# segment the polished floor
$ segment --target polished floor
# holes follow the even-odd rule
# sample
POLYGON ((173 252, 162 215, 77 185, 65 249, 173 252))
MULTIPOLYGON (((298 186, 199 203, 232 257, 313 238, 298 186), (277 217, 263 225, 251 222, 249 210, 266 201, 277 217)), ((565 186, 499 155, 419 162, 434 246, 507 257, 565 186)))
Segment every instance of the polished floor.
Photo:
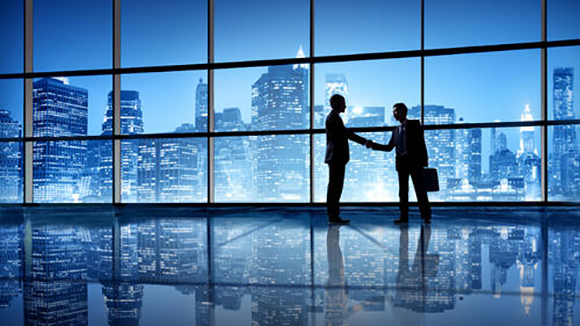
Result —
POLYGON ((108 208, 96 207, 36 207, 0 209, 0 325, 580 325, 580 304, 576 304, 580 288, 580 208, 440 208, 434 210, 432 226, 422 225, 416 213, 407 227, 392 225, 398 210, 391 208, 354 208, 345 210, 342 215, 353 220, 351 226, 327 226, 323 210, 316 208, 217 208, 213 209, 137 207, 108 208))

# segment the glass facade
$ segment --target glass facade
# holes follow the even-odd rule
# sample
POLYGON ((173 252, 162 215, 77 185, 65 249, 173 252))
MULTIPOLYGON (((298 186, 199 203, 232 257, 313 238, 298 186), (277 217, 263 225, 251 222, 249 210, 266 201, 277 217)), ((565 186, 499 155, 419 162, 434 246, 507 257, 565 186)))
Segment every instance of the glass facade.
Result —
MULTIPOLYGON (((276 1, 254 0, 244 3, 228 0, 112 1, 29 0, 33 7, 16 0, 2 5, 0 43, 4 50, 0 67, 0 170, 2 202, 53 203, 312 203, 325 203, 329 169, 324 162, 326 143, 324 129, 331 95, 340 94, 346 98, 345 126, 376 142, 387 143, 397 123, 392 116, 393 103, 404 102, 409 108, 409 118, 419 120, 424 126, 430 166, 438 169, 441 191, 429 195, 434 202, 536 202, 580 200, 576 186, 580 173, 577 136, 580 112, 574 96, 575 78, 580 70, 580 37, 573 19, 579 7, 570 1, 556 0, 465 1, 445 0, 335 2, 324 0, 276 1), (23 62, 32 63, 23 74, 23 62), (119 3, 120 13, 111 9, 119 3)), ((343 202, 396 202, 399 195, 394 153, 376 152, 351 142, 351 160, 347 167, 343 202)))

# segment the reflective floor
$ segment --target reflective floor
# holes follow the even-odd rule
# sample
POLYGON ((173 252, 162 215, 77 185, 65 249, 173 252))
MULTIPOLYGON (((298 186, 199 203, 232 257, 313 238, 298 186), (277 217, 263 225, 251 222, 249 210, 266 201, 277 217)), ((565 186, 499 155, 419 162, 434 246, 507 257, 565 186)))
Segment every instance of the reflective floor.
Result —
POLYGON ((354 220, 349 226, 327 226, 323 210, 310 208, 268 209, 233 208, 205 210, 189 208, 99 208, 36 207, 21 209, 0 209, 0 322, 4 325, 580 325, 580 305, 575 304, 580 291, 580 210, 576 208, 535 209, 531 208, 436 208, 432 226, 421 225, 417 214, 407 227, 393 226, 398 210, 391 208, 346 209, 343 216, 354 220))

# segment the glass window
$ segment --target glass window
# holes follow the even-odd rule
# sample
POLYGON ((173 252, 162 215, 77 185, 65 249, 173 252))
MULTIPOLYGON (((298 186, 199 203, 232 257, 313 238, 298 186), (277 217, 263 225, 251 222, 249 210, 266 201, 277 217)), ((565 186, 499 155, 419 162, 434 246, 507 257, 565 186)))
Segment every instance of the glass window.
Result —
POLYGON ((347 104, 347 109, 342 115, 343 121, 347 127, 372 127, 392 125, 392 105, 398 102, 405 102, 409 105, 418 105, 420 101, 420 61, 416 58, 404 59, 384 60, 322 64, 316 65, 315 76, 315 128, 325 128, 325 120, 330 110, 330 97, 335 94, 339 94, 345 97, 347 104))
POLYGON ((207 138, 170 138, 168 139, 138 139, 121 141, 121 191, 122 201, 126 203, 140 202, 138 203, 207 202, 207 138))
POLYGON ((284 0, 280 1, 258 0, 245 1, 227 0, 215 0, 215 58, 217 62, 226 61, 237 61, 265 59, 291 58, 304 55, 308 56, 309 48, 310 2, 306 0, 284 0))
POLYGON ((72 141, 50 141, 34 142, 33 147, 34 154, 33 159, 33 195, 35 203, 110 203, 113 199, 110 191, 112 184, 112 142, 103 140, 91 140, 87 141, 76 140, 72 141))
POLYGON ((420 31, 420 1, 390 0, 384 1, 364 0, 355 2, 346 0, 333 1, 329 0, 316 0, 315 5, 315 47, 316 55, 333 55, 357 53, 420 49, 420 31))
POLYGON ((580 148, 578 145, 578 135, 580 132, 580 125, 557 125, 548 127, 548 190, 549 200, 556 201, 580 201, 580 148))
POLYGON ((429 166, 438 169, 440 192, 429 193, 429 198, 434 201, 539 201, 541 197, 541 150, 540 141, 541 133, 539 127, 513 128, 459 129, 453 130, 425 130, 425 138, 429 161, 429 166))
POLYGON ((569 120, 580 119, 580 105, 574 103, 574 92, 575 80, 575 76, 580 75, 580 47, 565 47, 561 48, 552 48, 548 50, 548 118, 551 120, 569 120))
MULTIPOLYGON (((380 151, 374 151, 351 141, 349 145, 350 151, 350 160, 346 167, 344 186, 341 199, 342 202, 375 202, 398 201, 398 181, 395 169, 395 159, 394 154, 380 151)), ((327 189, 329 177, 329 172, 327 164, 325 164, 326 138, 326 134, 316 134, 315 140, 315 202, 326 202, 327 189)), ((390 139, 390 133, 372 132, 374 133, 359 133, 358 135, 382 144, 387 143, 390 139)))
POLYGON ((0 73, 10 73, 23 72, 24 34, 23 27, 24 25, 23 0, 17 1, 2 1, 2 10, 0 13, 0 48, 2 48, 2 55, 0 61, 0 73))
POLYGON ((4 80, 0 80, 0 138, 17 138, 22 137, 23 133, 23 81, 19 79, 6 79, 4 80))
POLYGON ((215 75, 215 108, 216 114, 215 131, 254 130, 309 129, 310 114, 309 103, 309 70, 307 65, 284 65, 259 68, 216 70, 215 75))
POLYGON ((34 71, 57 71, 66 70, 112 68, 112 25, 112 0, 90 0, 84 1, 66 0, 35 0, 34 5, 34 71))
POLYGON ((124 67, 186 64, 207 62, 207 0, 122 0, 121 5, 121 62, 124 67))
POLYGON ((83 136, 90 135, 111 134, 112 126, 112 112, 107 112, 108 96, 112 88, 112 78, 109 74, 105 76, 71 77, 64 77, 44 78, 35 80, 33 84, 33 134, 37 137, 44 137, 83 136))
POLYGON ((541 35, 541 0, 480 0, 474 1, 452 0, 425 0, 425 44, 426 48, 456 47, 495 44, 540 41, 541 35))
POLYGON ((0 203, 22 203, 23 187, 23 154, 23 143, 19 142, 0 142, 0 203))
POLYGON ((549 0, 547 3, 547 15, 548 13, 547 22, 548 23, 547 30, 548 40, 576 39, 580 38, 580 28, 577 22, 577 18, 580 14, 580 2, 572 0, 549 0))
MULTIPOLYGON (((449 124, 465 122, 469 123, 503 121, 518 121, 541 120, 541 68, 540 50, 519 51, 458 55, 425 58, 425 124, 449 124)), ((419 108, 409 106, 409 110, 420 112, 419 108)))
POLYGON ((269 135, 267 136, 233 137, 221 137, 215 138, 215 169, 214 173, 216 202, 309 202, 309 164, 309 135, 269 135))
POLYGON ((208 112, 207 103, 208 94, 207 79, 207 71, 201 71, 174 72, 164 73, 130 74, 121 76, 121 134, 129 134, 207 132, 207 116, 208 112))

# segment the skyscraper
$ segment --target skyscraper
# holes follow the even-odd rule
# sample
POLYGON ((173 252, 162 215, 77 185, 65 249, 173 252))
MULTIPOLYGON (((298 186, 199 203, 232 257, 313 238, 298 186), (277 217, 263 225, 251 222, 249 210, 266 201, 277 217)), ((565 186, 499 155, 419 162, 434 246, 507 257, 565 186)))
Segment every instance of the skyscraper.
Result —
MULTIPOLYGON (((395 185, 386 181, 384 171, 388 174, 393 174, 391 169, 393 165, 389 166, 386 158, 394 156, 391 153, 369 150, 363 146, 356 144, 350 147, 351 158, 347 167, 348 170, 346 174, 345 184, 350 185, 358 185, 355 187, 346 187, 343 196, 349 200, 358 201, 383 201, 387 200, 389 187, 395 185)), ((355 107, 349 109, 350 118, 348 123, 348 127, 371 127, 384 124, 385 118, 385 107, 355 107)), ((380 132, 366 133, 365 136, 379 143, 385 143, 389 141, 390 137, 390 133, 380 132)), ((327 186, 323 184, 320 186, 327 186)))
MULTIPOLYGON (((21 202, 22 197, 21 192, 22 188, 21 169, 21 145, 17 142, 0 142, 0 185, 0 202, 5 203, 12 203, 21 202)), ((0 138, 15 138, 20 136, 21 127, 19 123, 11 117, 11 112, 7 110, 0 110, 0 138)))
MULTIPOLYGON (((33 182, 35 202, 74 202, 79 200, 79 194, 78 183, 86 161, 87 141, 60 141, 42 141, 34 142, 33 182)), ((44 78, 33 83, 33 135, 37 137, 50 136, 54 137, 69 136, 87 136, 88 118, 88 90, 68 85, 68 80, 64 79, 44 78)))
MULTIPOLYGON (((256 137, 251 137, 256 155, 254 160, 255 168, 254 180, 257 187, 257 196, 265 201, 279 200, 290 201, 305 201, 308 197, 308 154, 309 150, 308 137, 304 135, 267 135, 256 137)), ((308 71, 300 66, 295 68, 291 65, 271 66, 252 86, 252 129, 263 130, 300 129, 308 128, 308 71)))
MULTIPOLYGON (((138 141, 138 156, 137 197, 140 202, 194 202, 202 200, 205 196, 198 196, 199 178, 199 171, 206 170, 206 166, 198 166, 198 156, 206 157, 197 151, 207 143, 204 138, 173 138, 171 139, 143 139, 138 141)), ((184 124, 176 129, 175 133, 186 133, 196 131, 192 124, 184 124)))
MULTIPOLYGON (((439 177, 441 192, 434 195, 445 196, 444 192, 447 188, 448 179, 455 178, 455 148, 456 144, 455 139, 455 130, 438 130, 435 132, 425 132, 425 139, 429 160, 429 166, 437 168, 439 177)), ((424 108, 424 124, 436 125, 443 124, 451 124, 455 123, 455 109, 436 105, 426 105, 424 108)), ((409 111, 408 115, 410 119, 420 119, 421 115, 421 106, 415 106, 409 111)))
MULTIPOLYGON (((551 157, 549 159, 549 173, 550 177, 549 184, 549 189, 552 195, 564 195, 568 192, 563 183, 563 179, 571 179, 567 176, 563 177, 563 167, 569 165, 562 159, 575 156, 565 156, 566 154, 576 152, 577 148, 576 133, 575 125, 555 125, 553 128, 554 131, 551 157)), ((555 68, 553 74, 553 116, 554 120, 568 120, 575 119, 575 115, 573 109, 573 90, 574 70, 570 67, 565 68, 555 68)))
MULTIPOLYGON (((345 75, 336 73, 330 74, 325 74, 325 88, 324 117, 329 113, 331 109, 330 104, 330 99, 334 94, 342 95, 345 99, 347 106, 350 104, 349 97, 349 86, 345 75)), ((345 121, 348 121, 348 112, 345 112, 344 117, 345 121)), ((319 127, 324 128, 324 124, 319 127)))
MULTIPOLYGON (((226 201, 245 201, 250 200, 253 192, 252 167, 252 159, 248 137, 221 137, 215 139, 215 170, 214 174, 215 186, 214 190, 216 199, 226 201)), ((216 130, 223 131, 241 131, 245 130, 245 126, 242 120, 241 113, 239 108, 226 108, 220 113, 216 113, 215 120, 216 130)))
MULTIPOLYGON (((138 140, 123 140, 121 143, 121 194, 124 202, 137 201, 137 187, 138 149, 138 140)), ((121 109, 120 133, 125 135, 140 134, 144 132, 144 125, 142 117, 141 102, 138 91, 122 90, 120 95, 121 109)), ((101 182, 101 196, 111 198, 112 194, 112 142, 106 142, 102 145, 100 174, 101 182)), ((108 103, 107 108, 102 126, 102 135, 112 135, 113 131, 113 92, 108 93, 108 103)))
POLYGON ((196 89, 195 106, 195 129, 199 132, 207 132, 208 114, 208 87, 207 83, 203 83, 203 79, 200 79, 196 89))
MULTIPOLYGON (((540 184, 541 176, 541 159, 539 156, 535 146, 534 139, 535 135, 533 126, 520 127, 520 148, 517 153, 517 157, 519 169, 519 174, 524 180, 524 193, 526 198, 530 200, 536 200, 540 198, 541 194, 540 184)), ((532 114, 531 114, 529 105, 526 105, 520 121, 533 121, 534 119, 532 114)))

